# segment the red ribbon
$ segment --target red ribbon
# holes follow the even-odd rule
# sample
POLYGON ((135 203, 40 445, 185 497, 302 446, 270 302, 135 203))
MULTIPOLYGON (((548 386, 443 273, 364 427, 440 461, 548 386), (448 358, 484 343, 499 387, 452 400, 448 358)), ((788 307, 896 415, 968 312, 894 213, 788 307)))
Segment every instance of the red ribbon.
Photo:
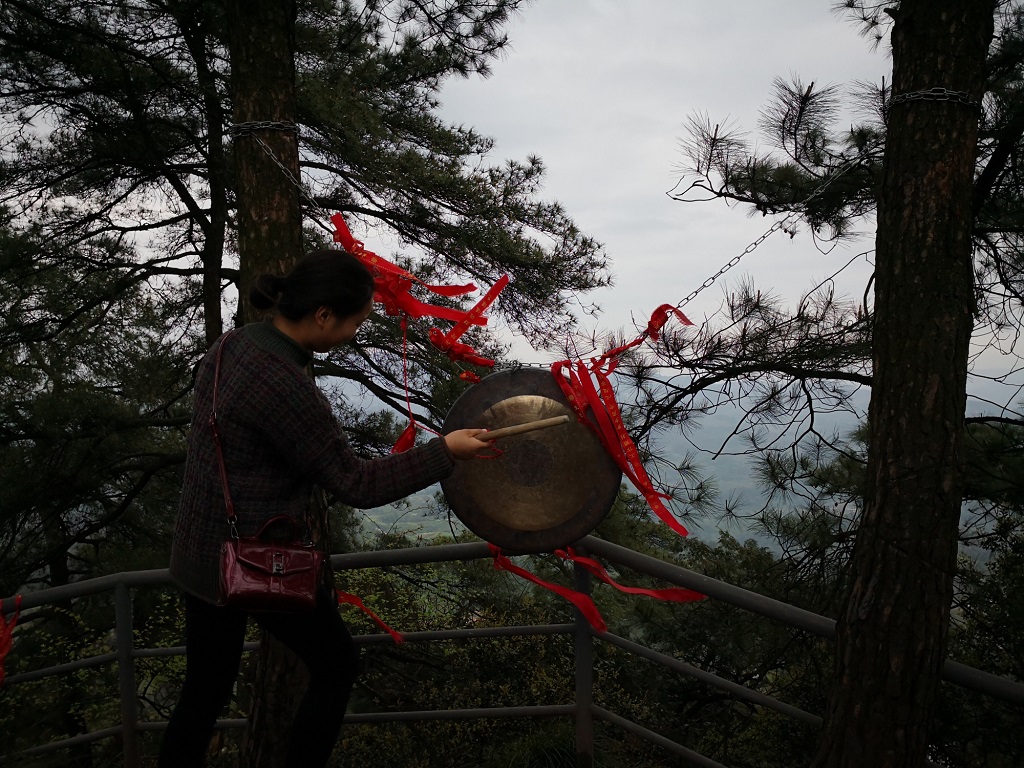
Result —
MULTIPOLYGON (((438 306, 415 299, 410 293, 413 283, 418 283, 433 293, 449 297, 464 295, 478 289, 475 285, 451 286, 426 284, 407 271, 372 252, 365 249, 364 244, 353 237, 340 212, 330 217, 335 229, 334 240, 342 245, 345 250, 360 260, 374 274, 375 288, 375 300, 383 304, 388 315, 404 315, 417 318, 427 316, 455 322, 463 321, 467 314, 464 310, 438 306)), ((472 323, 485 326, 486 319, 476 318, 472 323)))
POLYGON ((482 315, 511 280, 507 274, 501 277, 470 310, 465 313, 465 317, 457 323, 446 334, 435 328, 430 328, 429 337, 433 344, 455 362, 463 361, 485 367, 493 367, 495 361, 478 355, 472 347, 458 341, 471 324, 486 324, 487 320, 482 315))
POLYGON ((443 352, 454 362, 465 362, 484 367, 494 367, 494 360, 480 356, 472 346, 463 343, 450 341, 443 333, 436 328, 431 328, 429 332, 429 338, 436 348, 443 352))
POLYGON ((580 565, 593 575, 603 582, 624 593, 651 597, 658 600, 684 603, 706 599, 706 595, 686 588, 676 587, 661 589, 649 589, 623 586, 614 581, 608 574, 606 570, 597 560, 579 555, 570 546, 565 550, 556 550, 555 555, 580 565))
MULTIPOLYGON (((457 341, 471 325, 486 325, 488 319, 482 315, 509 281, 508 275, 503 276, 469 311, 425 303, 413 297, 410 292, 414 281, 433 293, 450 297, 461 296, 477 289, 473 284, 459 286, 427 285, 409 272, 366 249, 361 241, 355 239, 341 214, 337 213, 330 217, 335 228, 334 239, 348 252, 360 260, 373 273, 375 290, 374 299, 383 304, 387 315, 400 316, 403 335, 403 365, 406 400, 409 423, 391 449, 392 454, 404 452, 413 447, 419 426, 412 413, 408 385, 407 332, 407 319, 427 316, 455 322, 455 326, 446 334, 435 328, 429 330, 430 341, 454 362, 465 362, 486 367, 493 367, 495 361, 479 356, 472 347, 457 341)), ((463 372, 461 378, 472 383, 479 381, 479 377, 470 372, 463 372)))
POLYGON ((414 446, 417 432, 419 425, 411 417, 409 423, 391 448, 390 453, 393 454, 402 453, 410 449, 414 446))
POLYGON ((551 369, 557 383, 567 398, 579 421, 591 428, 622 471, 640 492, 658 517, 674 531, 684 537, 688 532, 661 500, 672 497, 655 489, 644 467, 635 444, 628 434, 608 376, 615 370, 620 356, 627 350, 640 344, 647 338, 657 339, 670 315, 674 314, 684 325, 694 324, 675 307, 664 303, 653 313, 646 329, 634 340, 618 347, 591 361, 590 369, 580 360, 574 366, 567 360, 554 363, 551 369), (588 409, 593 416, 593 421, 588 416, 588 409))
POLYGON ((662 331, 670 316, 674 315, 683 325, 694 325, 675 305, 662 304, 653 312, 646 328, 637 338, 630 342, 613 349, 598 358, 599 361, 614 360, 608 372, 612 372, 617 364, 617 358, 629 349, 639 345, 648 338, 654 341, 658 340, 662 331))
POLYGON ((360 598, 353 594, 345 592, 339 589, 336 593, 338 604, 349 604, 353 605, 361 610, 366 614, 380 627, 389 633, 396 644, 404 643, 405 639, 403 635, 389 627, 379 616, 366 606, 360 598))
POLYGON ((577 608, 595 631, 602 632, 606 631, 607 626, 597 607, 589 596, 575 590, 548 582, 513 564, 507 556, 503 555, 497 546, 489 543, 489 547, 494 559, 494 566, 496 570, 506 570, 544 588, 549 590, 569 601, 577 608))
POLYGON ((0 684, 2 684, 5 677, 5 671, 4 666, 6 658, 13 647, 13 631, 20 615, 22 599, 22 595, 18 594, 15 598, 15 608, 11 619, 8 621, 4 613, 0 610, 0 684))
MULTIPOLYGON (((404 452, 414 447, 417 431, 422 425, 417 423, 412 412, 408 380, 407 330, 407 319, 404 315, 400 322, 403 334, 403 364, 404 390, 409 423, 390 450, 391 455, 404 452)), ((439 436, 441 435, 428 427, 422 427, 439 436)))
POLYGON ((392 447, 390 453, 395 454, 405 452, 414 446, 418 426, 413 416, 409 394, 408 375, 407 334, 407 318, 403 316, 400 323, 403 334, 403 365, 404 387, 409 423, 392 447))
MULTIPOLYGON (((335 229, 334 240, 368 267, 374 276, 375 288, 374 299, 383 304, 387 315, 418 318, 426 316, 456 322, 455 326, 447 333, 431 327, 429 334, 430 341, 454 362, 464 362, 484 367, 493 367, 494 361, 480 355, 470 346, 458 341, 471 325, 487 325, 487 318, 482 315, 509 282, 509 275, 503 275, 471 309, 463 310, 429 304, 414 298, 410 293, 414 281, 437 294, 451 297, 464 295, 477 289, 475 285, 453 286, 429 285, 421 281, 412 274, 372 252, 366 250, 363 243, 354 238, 341 214, 337 213, 330 217, 335 229)), ((474 381, 475 373, 461 376, 465 380, 474 381)), ((412 444, 407 439, 401 444, 408 447, 412 444)), ((414 422, 409 426, 415 433, 414 422)))

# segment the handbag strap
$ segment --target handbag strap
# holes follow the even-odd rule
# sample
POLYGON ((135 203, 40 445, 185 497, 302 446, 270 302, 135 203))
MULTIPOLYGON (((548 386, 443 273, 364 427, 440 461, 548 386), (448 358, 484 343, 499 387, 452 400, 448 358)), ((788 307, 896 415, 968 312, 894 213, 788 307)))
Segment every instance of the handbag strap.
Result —
POLYGON ((223 350, 229 336, 233 335, 236 331, 232 331, 221 339, 216 353, 211 413, 209 420, 209 424, 218 462, 218 469, 223 491, 227 520, 231 530, 231 538, 239 538, 237 528, 237 518, 230 492, 225 464, 217 421, 217 408, 220 370, 223 350))
MULTIPOLYGON (((211 411, 209 422, 211 433, 217 456, 219 477, 222 485, 227 521, 230 527, 232 538, 238 539, 237 520, 228 482, 227 473, 217 421, 217 409, 220 371, 223 350, 228 338, 238 333, 240 329, 235 329, 224 335, 218 346, 215 361, 213 390, 211 411)), ((306 537, 309 538, 310 524, 309 517, 307 512, 306 521, 306 537)))

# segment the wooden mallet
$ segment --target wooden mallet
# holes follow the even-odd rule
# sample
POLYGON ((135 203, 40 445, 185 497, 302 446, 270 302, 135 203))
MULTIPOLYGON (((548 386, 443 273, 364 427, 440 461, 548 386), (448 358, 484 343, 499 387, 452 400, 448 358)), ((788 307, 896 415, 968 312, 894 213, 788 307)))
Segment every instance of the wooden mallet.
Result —
POLYGON ((492 430, 477 436, 477 440, 488 441, 519 434, 569 423, 571 418, 567 415, 563 415, 555 417, 537 420, 492 430))

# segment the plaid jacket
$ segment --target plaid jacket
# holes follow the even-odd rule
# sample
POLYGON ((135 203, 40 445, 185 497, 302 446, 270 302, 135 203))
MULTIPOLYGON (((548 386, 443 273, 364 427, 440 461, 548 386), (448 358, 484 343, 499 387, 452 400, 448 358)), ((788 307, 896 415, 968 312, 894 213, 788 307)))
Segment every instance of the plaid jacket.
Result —
MULTIPOLYGON (((353 451, 323 394, 304 371, 312 356, 269 322, 251 324, 229 337, 222 356, 218 397, 218 423, 229 483, 241 537, 254 535, 264 520, 283 513, 303 520, 315 483, 351 507, 370 508, 393 502, 449 476, 454 469, 453 460, 442 439, 436 439, 406 452, 372 460, 361 459, 353 451)), ((229 533, 216 455, 209 424, 216 352, 226 337, 221 337, 197 368, 193 413, 181 500, 175 525, 170 566, 171 575, 182 589, 214 604, 218 599, 220 546, 229 533)))

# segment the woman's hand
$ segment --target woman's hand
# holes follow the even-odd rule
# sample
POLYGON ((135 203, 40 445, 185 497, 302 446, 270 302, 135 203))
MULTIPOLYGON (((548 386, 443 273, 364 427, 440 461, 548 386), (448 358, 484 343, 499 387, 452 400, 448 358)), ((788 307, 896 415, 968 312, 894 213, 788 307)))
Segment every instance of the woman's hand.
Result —
POLYGON ((492 447, 492 443, 479 439, 478 436, 486 435, 487 429, 463 429, 451 432, 443 437, 449 450, 456 459, 470 459, 474 457, 480 452, 492 447))

